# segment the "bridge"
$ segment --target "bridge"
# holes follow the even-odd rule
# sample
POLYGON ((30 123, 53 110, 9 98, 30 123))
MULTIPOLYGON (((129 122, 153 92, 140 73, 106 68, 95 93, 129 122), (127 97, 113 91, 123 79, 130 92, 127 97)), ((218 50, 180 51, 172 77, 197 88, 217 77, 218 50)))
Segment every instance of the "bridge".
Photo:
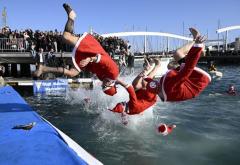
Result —
POLYGON ((231 26, 219 29, 215 32, 219 33, 226 32, 233 30, 237 30, 240 29, 240 25, 238 26, 231 26))
POLYGON ((111 37, 109 36, 114 37, 112 36, 121 37, 138 36, 144 36, 144 53, 146 53, 147 43, 147 36, 152 36, 167 37, 167 53, 169 50, 169 38, 179 39, 187 41, 191 41, 194 39, 187 37, 183 36, 170 33, 158 32, 153 32, 139 31, 135 31, 133 32, 120 32, 114 33, 102 34, 103 37, 111 37))
MULTIPOLYGON (((12 74, 17 74, 17 64, 20 64, 21 71, 21 75, 29 75, 30 71, 29 64, 34 64, 34 61, 32 56, 29 51, 24 51, 28 49, 25 46, 22 52, 22 49, 19 53, 18 49, 14 48, 9 45, 4 46, 5 41, 0 43, 2 43, 0 47, 2 51, 1 53, 0 51, 0 64, 4 64, 4 65, 8 66, 8 64, 11 64, 11 68, 12 74)), ((144 36, 144 45, 145 49, 144 53, 146 53, 146 37, 148 36, 152 36, 167 37, 167 52, 169 53, 168 49, 169 47, 169 43, 168 38, 169 38, 177 39, 189 42, 187 41, 192 41, 192 38, 171 33, 157 32, 136 31, 134 32, 120 32, 116 33, 102 34, 103 37, 115 36, 119 37, 136 36, 144 36)), ((207 57, 201 58, 203 61, 214 60, 218 60, 224 63, 225 62, 229 60, 230 62, 228 63, 232 63, 240 60, 240 51, 236 52, 227 51, 225 52, 216 51, 214 52, 211 51, 207 57)), ((66 63, 71 63, 71 53, 69 52, 64 53, 66 54, 56 53, 55 54, 57 58, 63 58, 66 63)), ((219 34, 224 32, 228 33, 228 31, 236 30, 240 29, 240 26, 230 26, 228 27, 222 28, 217 30, 218 35, 219 34)), ((220 41, 225 41, 226 46, 227 45, 226 40, 227 42, 227 37, 226 35, 225 40, 222 40, 218 38, 218 40, 209 40, 206 42, 216 43, 220 41)), ((148 54, 151 55, 162 55, 162 52, 159 51, 158 54, 148 54)), ((9 42, 7 41, 11 39, 7 39, 6 43, 8 43, 9 42)))
MULTIPOLYGON (((227 44, 228 36, 228 32, 234 30, 239 30, 240 29, 240 25, 235 25, 237 26, 230 26, 223 28, 217 29, 216 31, 218 35, 218 40, 219 38, 219 34, 225 32, 225 36, 223 40, 224 40, 225 50, 229 49, 228 48, 227 44)), ((219 49, 219 43, 218 45, 218 51, 219 49)))
POLYGON ((190 41, 194 40, 193 39, 188 37, 183 36, 169 33, 155 32, 145 32, 141 31, 137 32, 137 31, 135 32, 122 32, 114 33, 102 34, 103 37, 118 36, 116 37, 132 36, 160 36, 173 38, 185 40, 190 41))
MULTIPOLYGON (((169 38, 178 39, 188 41, 192 41, 193 39, 188 37, 174 34, 170 33, 158 32, 153 32, 139 31, 135 31, 133 32, 122 32, 110 33, 102 34, 103 37, 114 37, 112 36, 121 37, 138 36, 144 36, 144 53, 146 53, 146 49, 147 45, 146 38, 148 36, 152 36, 167 37, 167 53, 169 49, 169 38)), ((208 40, 207 39, 206 43, 217 44, 219 45, 219 41, 220 42, 227 44, 227 38, 226 36, 224 41, 224 39, 219 39, 219 35, 218 34, 218 39, 208 40)), ((228 32, 228 31, 233 30, 240 29, 240 26, 232 26, 228 27, 220 29, 217 30, 217 33, 228 32)))

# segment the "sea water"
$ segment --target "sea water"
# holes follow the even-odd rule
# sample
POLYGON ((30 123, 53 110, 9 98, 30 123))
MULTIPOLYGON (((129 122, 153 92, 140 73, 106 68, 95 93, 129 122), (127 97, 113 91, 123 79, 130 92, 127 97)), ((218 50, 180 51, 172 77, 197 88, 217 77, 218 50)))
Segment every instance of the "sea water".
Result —
MULTIPOLYGON (((126 125, 122 124, 120 115, 111 113, 106 109, 113 108, 117 102, 128 100, 128 95, 123 88, 118 88, 119 93, 115 97, 105 96, 99 87, 89 90, 79 89, 75 91, 71 90, 62 95, 43 95, 31 97, 26 97, 26 99, 34 108, 39 113, 53 124, 72 138, 86 150, 106 165, 178 165, 227 165, 240 165, 240 96, 232 96, 225 94, 229 84, 234 84, 240 95, 240 67, 236 66, 219 66, 217 69, 223 73, 222 79, 214 79, 208 87, 197 97, 188 101, 172 103, 164 103, 159 100, 155 106, 151 109, 147 110, 147 115, 126 119, 130 122, 126 125), (174 124, 178 125, 169 136, 162 136, 156 132, 156 126, 161 123, 174 124)), ((135 75, 121 77, 127 82, 131 82, 135 75)), ((134 71, 139 74, 141 68, 140 65, 134 71)))

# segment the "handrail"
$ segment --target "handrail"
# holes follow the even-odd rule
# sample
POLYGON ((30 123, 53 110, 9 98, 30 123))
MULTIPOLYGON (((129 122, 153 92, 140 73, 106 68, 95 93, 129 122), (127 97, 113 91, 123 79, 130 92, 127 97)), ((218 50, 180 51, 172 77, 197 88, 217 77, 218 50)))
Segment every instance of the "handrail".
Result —
POLYGON ((12 51, 16 52, 18 51, 23 52, 27 51, 29 45, 27 41, 25 40, 23 39, 25 38, 12 38, 14 39, 6 38, 0 38, 0 51, 4 52, 7 51, 13 52, 12 51))

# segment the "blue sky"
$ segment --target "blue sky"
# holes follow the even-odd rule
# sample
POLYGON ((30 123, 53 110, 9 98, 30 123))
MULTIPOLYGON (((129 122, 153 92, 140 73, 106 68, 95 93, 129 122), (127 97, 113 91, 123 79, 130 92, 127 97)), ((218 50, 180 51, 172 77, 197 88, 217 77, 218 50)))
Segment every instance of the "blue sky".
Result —
MULTIPOLYGON (((188 33, 187 28, 191 26, 197 27, 204 34, 208 34, 209 38, 212 39, 217 38, 216 31, 219 19, 222 27, 234 25, 240 25, 240 0, 202 0, 198 1, 188 0, 123 0, 119 1, 109 0, 41 0, 0 0, 1 12, 4 6, 7 8, 8 20, 8 25, 13 29, 23 29, 28 28, 44 30, 52 30, 57 29, 62 31, 66 21, 66 15, 62 5, 65 2, 70 3, 78 15, 75 25, 77 33, 82 33, 89 30, 89 27, 93 27, 96 32, 102 33, 126 31, 131 31, 134 26, 135 31, 144 31, 147 26, 148 31, 159 31, 183 35, 183 21, 185 26, 184 33, 188 33)), ((230 37, 240 36, 240 31, 238 30, 230 33, 230 37)))

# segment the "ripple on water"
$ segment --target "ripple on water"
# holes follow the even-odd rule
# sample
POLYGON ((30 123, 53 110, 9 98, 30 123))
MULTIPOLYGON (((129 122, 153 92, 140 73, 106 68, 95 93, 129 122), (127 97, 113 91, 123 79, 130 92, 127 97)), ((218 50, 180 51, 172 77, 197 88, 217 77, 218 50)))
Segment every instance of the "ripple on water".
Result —
MULTIPOLYGON (((146 119, 133 120, 130 125, 126 126, 121 123, 121 118, 107 111, 108 108, 112 108, 117 102, 123 101, 129 96, 122 88, 118 88, 118 94, 113 97, 109 97, 103 94, 100 88, 96 88, 92 91, 89 91, 81 89, 77 91, 70 91, 64 96, 38 96, 26 98, 29 103, 43 116, 69 135, 88 151, 99 159, 105 164, 112 164, 116 165, 121 164, 149 164, 153 165, 164 164, 175 164, 179 165, 184 164, 204 165, 211 164, 239 164, 240 132, 240 96, 233 97, 225 94, 229 84, 235 84, 236 88, 240 91, 240 72, 239 67, 219 67, 217 68, 223 73, 223 77, 219 80, 215 80, 197 97, 191 100, 177 103, 168 103, 158 102, 153 109, 153 115, 146 119), (156 125, 160 123, 176 124, 177 128, 168 136, 163 137, 155 132, 156 125), (86 104, 83 99, 87 97, 90 98, 90 102, 86 104)), ((128 81, 131 81, 132 78, 124 78, 128 81)))

